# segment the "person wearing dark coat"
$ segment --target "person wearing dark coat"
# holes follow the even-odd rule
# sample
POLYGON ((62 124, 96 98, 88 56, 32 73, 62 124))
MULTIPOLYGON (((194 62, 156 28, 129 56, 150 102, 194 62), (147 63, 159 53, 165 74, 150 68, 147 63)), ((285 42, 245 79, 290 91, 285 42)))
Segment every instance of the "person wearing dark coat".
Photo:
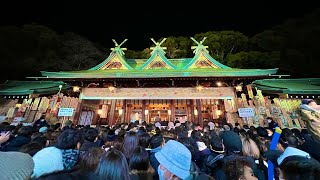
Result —
POLYGON ((45 115, 42 115, 39 119, 34 122, 33 127, 37 127, 40 128, 48 125, 45 119, 45 115))
POLYGON ((272 117, 268 117, 267 120, 268 120, 269 128, 273 130, 274 131, 276 127, 280 126, 274 121, 272 117))
POLYGON ((99 133, 97 129, 93 128, 88 128, 90 129, 86 129, 84 133, 84 139, 85 139, 82 145, 81 146, 80 151, 87 151, 91 148, 95 147, 99 147, 99 144, 96 142, 95 141, 97 138, 99 133))
MULTIPOLYGON (((149 152, 149 156, 150 164, 154 170, 156 170, 158 169, 158 167, 160 164, 158 160, 156 159, 155 154, 155 153, 159 152, 162 148, 162 146, 164 143, 164 139, 162 135, 163 134, 157 134, 153 136, 152 136, 150 140, 150 146, 151 150, 149 152)), ((158 172, 156 171, 155 172, 153 178, 154 180, 159 179, 158 172)))
POLYGON ((19 151, 19 150, 23 145, 28 144, 31 140, 31 138, 30 138, 33 131, 33 127, 31 126, 24 126, 20 128, 18 132, 18 135, 12 139, 12 140, 8 142, 2 147, 2 151, 19 151))

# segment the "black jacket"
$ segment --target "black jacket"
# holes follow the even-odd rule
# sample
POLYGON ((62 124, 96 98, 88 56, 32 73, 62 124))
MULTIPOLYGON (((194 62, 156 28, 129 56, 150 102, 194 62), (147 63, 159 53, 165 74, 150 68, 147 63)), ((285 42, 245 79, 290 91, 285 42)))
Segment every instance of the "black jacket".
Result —
POLYGON ((19 151, 19 150, 23 145, 28 144, 31 140, 30 138, 22 136, 18 136, 14 138, 9 142, 1 149, 4 151, 19 151))

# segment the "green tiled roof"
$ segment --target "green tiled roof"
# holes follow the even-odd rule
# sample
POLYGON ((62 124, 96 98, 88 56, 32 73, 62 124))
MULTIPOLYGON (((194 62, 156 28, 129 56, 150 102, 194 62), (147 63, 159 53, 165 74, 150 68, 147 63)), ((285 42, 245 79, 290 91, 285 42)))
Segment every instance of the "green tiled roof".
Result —
POLYGON ((233 68, 223 69, 215 68, 217 69, 210 68, 202 69, 157 69, 135 70, 120 70, 116 69, 100 70, 93 70, 73 71, 57 72, 53 72, 41 71, 42 75, 50 78, 59 78, 63 79, 80 78, 145 78, 168 77, 242 77, 267 76, 270 74, 275 74, 278 69, 237 69, 233 68))
POLYGON ((301 78, 297 79, 270 79, 256 80, 251 84, 259 89, 266 92, 271 92, 289 94, 320 94, 320 78, 301 78))
POLYGON ((58 93, 59 89, 59 85, 63 85, 62 89, 65 89, 71 87, 60 81, 7 81, 7 82, 1 85, 0 88, 0 95, 19 95, 38 94, 57 93, 58 93))
POLYGON ((161 45, 165 39, 160 42, 156 42, 152 39, 156 46, 151 48, 153 50, 149 59, 126 59, 122 50, 126 49, 120 47, 123 43, 119 45, 115 43, 116 47, 111 49, 112 51, 106 60, 94 67, 88 70, 76 71, 54 72, 41 71, 43 79, 49 78, 53 79, 57 78, 61 79, 84 78, 153 78, 162 77, 160 78, 169 77, 245 77, 268 76, 277 73, 278 68, 270 69, 240 69, 232 68, 220 63, 212 57, 210 55, 208 51, 206 50, 207 46, 202 45, 205 38, 200 42, 197 42, 194 38, 190 38, 199 45, 195 46, 191 46, 195 54, 193 58, 167 59, 165 55, 165 51, 166 47, 161 47, 161 45), (104 66, 115 58, 126 68, 116 69, 107 68, 104 66), (149 67, 155 60, 158 55, 162 63, 165 63, 167 68, 156 68, 154 69, 149 67), (198 61, 203 61, 203 56, 210 65, 208 66, 194 66, 198 61))

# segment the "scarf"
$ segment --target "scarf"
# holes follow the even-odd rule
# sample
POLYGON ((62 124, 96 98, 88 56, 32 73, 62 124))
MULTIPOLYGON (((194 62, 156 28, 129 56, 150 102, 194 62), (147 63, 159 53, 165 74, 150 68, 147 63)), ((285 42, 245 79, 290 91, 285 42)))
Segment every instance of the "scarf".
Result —
POLYGON ((79 159, 79 154, 80 156, 79 150, 73 149, 63 149, 61 150, 62 152, 62 157, 63 161, 64 169, 69 170, 73 168, 78 161, 79 159))

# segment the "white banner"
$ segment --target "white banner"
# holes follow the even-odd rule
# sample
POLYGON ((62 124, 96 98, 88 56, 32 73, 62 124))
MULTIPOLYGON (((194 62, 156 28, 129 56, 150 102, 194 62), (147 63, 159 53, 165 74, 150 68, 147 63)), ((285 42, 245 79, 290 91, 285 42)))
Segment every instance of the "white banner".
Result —
POLYGON ((58 116, 72 116, 74 111, 74 108, 60 108, 58 114, 58 116))
POLYGON ((80 99, 138 99, 234 99, 234 91, 233 87, 204 87, 200 90, 197 90, 194 86, 194 88, 185 87, 187 88, 117 88, 111 91, 107 88, 83 88, 83 89, 80 95, 80 99))
POLYGON ((253 117, 255 113, 254 109, 252 108, 239 108, 238 111, 239 113, 239 117, 253 117))

